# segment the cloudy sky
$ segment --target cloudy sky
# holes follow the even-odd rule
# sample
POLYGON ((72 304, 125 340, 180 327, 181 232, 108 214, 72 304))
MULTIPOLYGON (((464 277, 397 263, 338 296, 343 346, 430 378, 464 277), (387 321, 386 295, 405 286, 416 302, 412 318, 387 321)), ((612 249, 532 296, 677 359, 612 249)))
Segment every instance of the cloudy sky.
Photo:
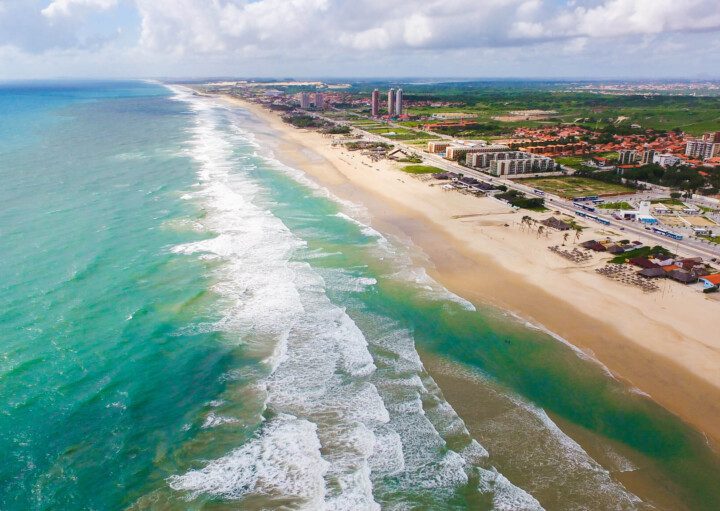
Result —
POLYGON ((720 78, 720 0, 0 0, 0 79, 63 77, 192 77, 211 76, 342 77, 519 77, 720 78))

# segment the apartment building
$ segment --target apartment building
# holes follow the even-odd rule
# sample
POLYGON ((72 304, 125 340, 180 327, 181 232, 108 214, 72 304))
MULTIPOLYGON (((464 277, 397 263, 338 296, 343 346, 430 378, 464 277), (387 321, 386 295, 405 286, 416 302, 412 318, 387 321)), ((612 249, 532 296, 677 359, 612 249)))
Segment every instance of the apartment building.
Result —
POLYGON ((376 118, 379 114, 379 103, 380 105, 379 96, 379 91, 380 90, 376 89, 372 92, 371 99, 371 115, 376 118))
POLYGON ((653 163, 656 152, 655 150, 651 149, 646 149, 643 153, 641 162, 643 165, 647 165, 653 163))
POLYGON ((459 161, 460 159, 465 158, 468 154, 481 153, 491 153, 501 151, 506 151, 510 148, 504 145, 480 145, 482 144, 472 145, 467 144, 465 145, 450 145, 446 150, 445 158, 449 160, 459 161))
POLYGON ((685 153, 686 156, 704 160, 712 158, 720 154, 720 144, 713 141, 715 139, 714 134, 707 134, 701 139, 692 139, 687 141, 685 153), (707 135, 713 135, 712 138, 707 135))
POLYGON ((486 151, 488 152, 471 153, 466 155, 466 164, 471 167, 478 168, 487 168, 490 166, 490 162, 495 160, 518 159, 524 159, 534 157, 530 153, 515 151, 511 151, 500 149, 502 150, 486 151))
POLYGON ((490 162, 488 173, 495 176, 514 175, 543 172, 552 171, 555 167, 555 163, 552 158, 544 157, 529 157, 531 158, 509 159, 496 159, 490 162))
POLYGON ((619 165, 630 165, 635 163, 637 156, 637 151, 633 150, 618 150, 619 157, 618 162, 619 165))

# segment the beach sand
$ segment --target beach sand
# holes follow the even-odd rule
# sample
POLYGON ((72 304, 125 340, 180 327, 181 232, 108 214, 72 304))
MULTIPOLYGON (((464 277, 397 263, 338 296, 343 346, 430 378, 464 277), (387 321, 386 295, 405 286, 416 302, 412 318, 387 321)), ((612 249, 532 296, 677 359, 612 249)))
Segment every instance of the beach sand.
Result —
MULTIPOLYGON (((226 100, 250 110, 267 124, 275 138, 277 158, 300 169, 343 199, 363 204, 372 216, 373 228, 412 242, 422 254, 418 260, 436 280, 455 293, 477 304, 487 304, 507 310, 553 333, 597 359, 615 375, 705 433, 713 444, 720 442, 720 335, 712 324, 720 311, 720 303, 699 292, 698 288, 664 280, 658 292, 648 294, 635 287, 612 281, 593 270, 604 265, 609 256, 595 255, 590 262, 574 264, 549 251, 547 246, 563 244, 562 233, 550 229, 549 237, 520 227, 522 215, 545 218, 551 214, 515 211, 500 201, 443 190, 440 185, 400 171, 401 164, 385 160, 376 163, 359 153, 332 146, 332 137, 286 125, 278 115, 256 104, 225 96, 226 100)), ((581 241, 621 233, 585 222, 581 241)), ((567 249, 574 247, 574 233, 567 242, 567 249)))

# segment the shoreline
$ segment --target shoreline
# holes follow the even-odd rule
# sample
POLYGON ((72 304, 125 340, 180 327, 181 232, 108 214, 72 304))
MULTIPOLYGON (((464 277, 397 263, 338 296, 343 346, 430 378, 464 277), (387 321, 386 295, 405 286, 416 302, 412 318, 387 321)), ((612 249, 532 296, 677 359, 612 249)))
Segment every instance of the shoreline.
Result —
MULTIPOLYGON (((284 124, 278 115, 254 103, 225 95, 217 97, 248 110, 265 123, 278 136, 276 156, 282 162, 296 167, 341 198, 362 204, 371 215, 374 228, 412 242, 428 258, 421 260, 429 275, 452 292, 472 302, 507 310, 594 358, 615 376, 706 434, 710 447, 716 450, 720 439, 720 340, 711 341, 712 326, 699 320, 717 314, 718 305, 691 289, 671 287, 650 295, 595 274, 590 268, 598 264, 598 255, 588 267, 572 266, 546 249, 549 244, 560 244, 557 232, 554 240, 542 240, 513 226, 525 212, 513 213, 499 201, 444 191, 397 169, 395 163, 388 161, 372 162, 358 154, 331 146, 331 138, 284 124), (531 270, 520 274, 516 268, 527 268, 531 270)), ((589 231, 600 230, 592 225, 589 231)))

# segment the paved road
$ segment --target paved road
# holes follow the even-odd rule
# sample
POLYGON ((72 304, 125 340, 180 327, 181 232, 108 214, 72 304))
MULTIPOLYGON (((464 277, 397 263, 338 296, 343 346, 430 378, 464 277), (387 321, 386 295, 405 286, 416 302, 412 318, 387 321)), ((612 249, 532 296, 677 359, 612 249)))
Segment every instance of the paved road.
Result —
MULTIPOLYGON (((654 244, 674 247, 673 251, 682 253, 687 256, 696 257, 702 257, 706 259, 720 258, 720 248, 716 245, 707 245, 696 239, 686 237, 681 242, 646 230, 644 226, 632 221, 623 221, 615 219, 609 214, 596 211, 596 215, 610 222, 609 226, 619 230, 621 229, 627 234, 632 234, 643 240, 649 240, 654 244)), ((318 114, 318 116, 330 122, 350 126, 353 130, 362 134, 366 139, 386 143, 391 142, 400 147, 421 157, 433 165, 446 171, 457 173, 472 177, 484 182, 496 185, 502 184, 509 188, 533 195, 535 194, 532 188, 507 179, 494 178, 477 170, 465 167, 434 154, 422 152, 417 148, 399 141, 393 141, 381 136, 363 130, 353 126, 348 122, 340 121, 322 116, 318 114)), ((551 194, 545 194, 544 198, 547 206, 573 216, 578 209, 570 201, 551 194)))

